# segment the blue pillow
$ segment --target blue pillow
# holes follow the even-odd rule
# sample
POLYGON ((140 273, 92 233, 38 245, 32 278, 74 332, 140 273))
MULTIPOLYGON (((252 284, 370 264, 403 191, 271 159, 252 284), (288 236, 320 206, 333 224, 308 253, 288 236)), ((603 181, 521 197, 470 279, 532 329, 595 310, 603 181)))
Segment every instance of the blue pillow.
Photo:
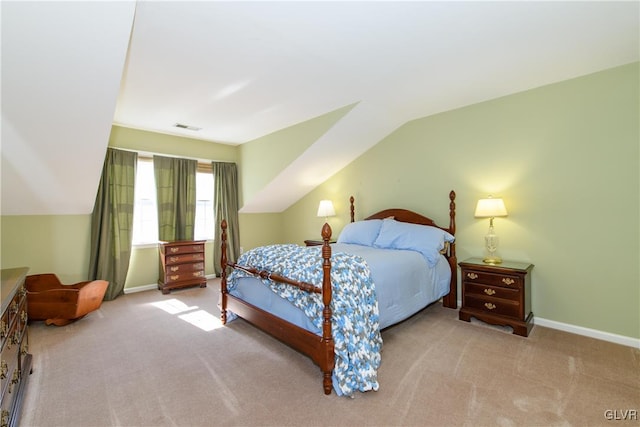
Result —
POLYGON ((337 243, 345 243, 356 244, 366 246, 372 246, 379 234, 383 220, 377 219, 372 220, 367 220, 350 223, 345 226, 339 236, 337 243))
POLYGON ((445 241, 452 243, 455 239, 451 234, 437 227, 408 223, 401 222, 390 219, 384 220, 379 234, 374 243, 373 247, 392 249, 409 250, 413 250, 421 253, 427 261, 430 266, 433 268, 438 261, 440 255, 440 251, 444 249, 445 241))

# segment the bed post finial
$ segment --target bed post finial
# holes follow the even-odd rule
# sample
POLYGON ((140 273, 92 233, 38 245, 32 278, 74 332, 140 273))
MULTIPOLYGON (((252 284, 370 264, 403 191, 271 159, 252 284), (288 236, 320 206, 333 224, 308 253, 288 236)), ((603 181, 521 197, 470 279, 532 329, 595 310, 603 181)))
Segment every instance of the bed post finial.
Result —
POLYGON ((227 282, 227 272, 226 274, 227 266, 227 223, 224 218, 221 222, 221 228, 222 230, 221 237, 221 302, 220 312, 221 316, 220 319, 222 324, 225 326, 226 322, 227 282))
POLYGON ((350 198, 350 222, 352 223, 355 221, 354 216, 354 198, 352 195, 350 198))

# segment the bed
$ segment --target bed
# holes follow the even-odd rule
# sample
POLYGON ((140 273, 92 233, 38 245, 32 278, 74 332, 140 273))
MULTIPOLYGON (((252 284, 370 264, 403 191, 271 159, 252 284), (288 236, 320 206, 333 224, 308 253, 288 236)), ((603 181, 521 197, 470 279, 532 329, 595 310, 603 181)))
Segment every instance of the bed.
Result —
POLYGON ((455 191, 449 193, 449 227, 440 227, 430 218, 406 209, 386 209, 369 216, 361 221, 355 221, 354 197, 350 198, 350 223, 344 227, 336 243, 331 243, 332 229, 326 222, 321 231, 323 245, 313 247, 303 247, 296 245, 270 245, 250 250, 241 255, 236 263, 227 259, 227 222, 221 220, 221 289, 220 302, 221 320, 224 324, 236 317, 240 317, 309 357, 321 368, 324 393, 329 395, 333 389, 340 395, 350 395, 357 391, 377 390, 377 371, 382 343, 380 330, 400 322, 440 299, 445 307, 457 309, 457 263, 455 249, 455 191))

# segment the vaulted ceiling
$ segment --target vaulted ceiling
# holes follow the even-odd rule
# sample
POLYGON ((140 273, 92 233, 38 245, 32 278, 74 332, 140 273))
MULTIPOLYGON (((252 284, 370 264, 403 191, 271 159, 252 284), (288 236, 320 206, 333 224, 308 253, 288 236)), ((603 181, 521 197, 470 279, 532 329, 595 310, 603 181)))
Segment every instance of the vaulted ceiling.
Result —
POLYGON ((285 209, 406 121, 639 60, 639 2, 248 2, 237 1, 185 2, 20 2, 2 1, 2 214, 85 214, 91 211, 112 124, 236 145, 241 144, 348 105, 355 105, 343 118, 251 200, 245 200, 245 211, 271 212, 285 209), (200 129, 177 129, 176 123, 200 129), (309 164, 317 171, 309 181, 309 164))

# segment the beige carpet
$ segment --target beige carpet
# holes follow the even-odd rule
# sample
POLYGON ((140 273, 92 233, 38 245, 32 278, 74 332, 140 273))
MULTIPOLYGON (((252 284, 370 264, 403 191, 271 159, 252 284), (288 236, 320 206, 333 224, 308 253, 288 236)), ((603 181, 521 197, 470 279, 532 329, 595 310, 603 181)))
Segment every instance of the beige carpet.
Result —
POLYGON ((434 305, 399 325, 383 331, 382 365, 379 371, 380 391, 361 394, 351 398, 323 395, 319 369, 308 359, 241 320, 219 327, 217 306, 218 281, 210 281, 207 289, 192 288, 163 295, 157 290, 131 294, 103 304, 100 310, 66 327, 49 327, 38 321, 30 324, 30 350, 35 360, 22 411, 22 426, 281 426, 388 426, 402 425, 427 426, 552 426, 639 425, 637 420, 619 420, 629 410, 640 411, 640 350, 536 326, 528 338, 519 337, 499 329, 457 320, 457 311, 434 305))

